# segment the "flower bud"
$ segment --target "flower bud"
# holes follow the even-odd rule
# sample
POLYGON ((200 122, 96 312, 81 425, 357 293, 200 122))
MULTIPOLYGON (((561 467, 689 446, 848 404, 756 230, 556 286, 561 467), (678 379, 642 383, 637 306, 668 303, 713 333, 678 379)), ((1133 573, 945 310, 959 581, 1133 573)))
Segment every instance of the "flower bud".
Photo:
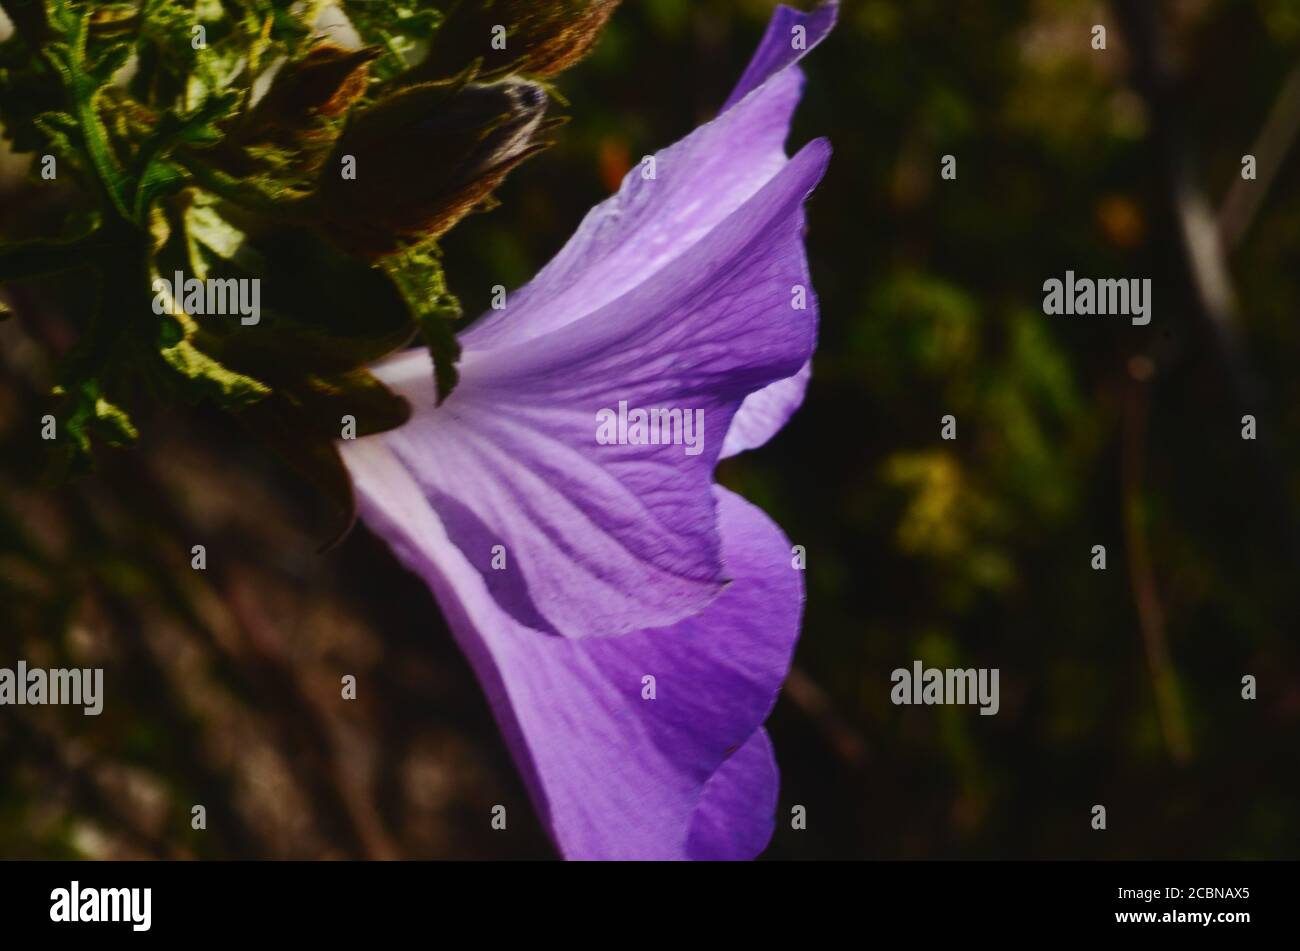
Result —
POLYGON ((285 64, 275 76, 267 92, 252 110, 249 122, 258 127, 271 127, 284 124, 302 125, 311 119, 336 117, 345 113, 365 91, 368 74, 367 64, 378 57, 381 51, 375 48, 351 50, 329 43, 323 43, 315 46, 298 61, 285 64))
POLYGON ((373 259, 443 234, 490 194, 512 168, 544 146, 533 142, 548 104, 546 93, 534 83, 513 80, 492 84, 424 85, 405 88, 353 117, 321 171, 314 201, 319 225, 337 245, 359 256, 373 259), (351 164, 356 178, 345 177, 343 171, 351 164))
POLYGON ((494 77, 516 72, 544 78, 556 75, 582 58, 590 50, 620 0, 498 0, 489 4, 479 0, 462 0, 451 9, 433 37, 428 56, 408 74, 413 81, 427 81, 458 75, 476 60, 482 59, 481 77, 494 77))
POLYGON ((280 68, 267 90, 247 114, 223 123, 225 138, 206 154, 206 161, 230 176, 246 178, 267 174, 300 187, 309 187, 341 127, 340 119, 366 91, 369 63, 382 52, 374 48, 350 50, 326 42, 313 47, 305 56, 280 68))

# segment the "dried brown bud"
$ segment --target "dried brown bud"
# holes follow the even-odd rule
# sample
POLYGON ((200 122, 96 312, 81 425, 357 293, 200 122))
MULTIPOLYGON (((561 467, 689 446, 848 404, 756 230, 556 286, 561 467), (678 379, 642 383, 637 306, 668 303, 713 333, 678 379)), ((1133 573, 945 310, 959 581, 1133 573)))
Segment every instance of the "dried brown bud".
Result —
POLYGON ((408 87, 354 116, 321 170, 315 201, 320 226, 335 243, 360 257, 375 258, 443 234, 491 193, 511 169, 542 147, 533 141, 547 108, 547 94, 538 86, 518 79, 492 84, 453 85, 437 84, 408 87))
POLYGON ((243 178, 267 172, 279 178, 310 181, 339 133, 340 119, 365 92, 368 80, 368 64, 382 53, 374 48, 351 50, 328 43, 316 45, 304 57, 282 66, 265 94, 245 116, 229 121, 224 141, 208 153, 207 160, 228 174, 243 178))
POLYGON ((298 61, 286 64, 276 75, 268 91, 252 110, 249 123, 257 126, 282 124, 301 125, 308 119, 320 117, 328 118, 343 115, 364 92, 368 77, 367 64, 380 55, 381 51, 373 48, 351 50, 329 43, 322 43, 314 47, 298 61))
POLYGON ((432 39, 429 55, 408 75, 415 81, 435 80, 460 74, 476 60, 482 60, 481 76, 494 77, 516 72, 544 78, 554 76, 583 58, 593 45, 620 0, 498 0, 489 4, 478 0, 462 0, 452 8, 432 39))

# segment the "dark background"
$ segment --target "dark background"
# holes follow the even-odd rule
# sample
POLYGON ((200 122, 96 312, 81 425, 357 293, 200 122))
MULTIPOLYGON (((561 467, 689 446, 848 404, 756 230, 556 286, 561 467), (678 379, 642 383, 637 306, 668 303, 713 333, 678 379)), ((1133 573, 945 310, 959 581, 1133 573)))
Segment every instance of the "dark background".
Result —
MULTIPOLYGON (((1300 297, 1295 280, 1300 204, 1290 140, 1300 119, 1300 6, 1262 0, 1129 4, 848 0, 836 33, 806 61, 808 84, 793 141, 828 135, 836 156, 810 207, 808 249, 823 320, 808 402, 773 443, 722 465, 719 479, 765 508, 808 553, 806 620, 793 674, 769 724, 784 777, 771 858, 1284 858, 1300 847, 1300 663, 1297 646, 1300 297), (919 658, 931 665, 1000 668, 1001 711, 890 705, 890 672, 919 658), (1152 278, 1154 319, 1044 317, 1041 283, 1070 269, 1082 276, 1152 278), (1240 181, 1241 155, 1258 155, 1259 181, 1240 181), (1241 440, 1242 414, 1257 416, 1260 439, 1241 440), (807 806, 808 829, 789 829, 791 805, 807 806), (938 438, 943 414, 958 418, 957 441, 938 438), (942 155, 957 156, 957 181, 939 179, 942 155), (1107 806, 1108 830, 1090 829, 1092 805, 1107 806), (1243 675, 1258 678, 1258 700, 1241 699, 1243 675), (1095 23, 1107 25, 1107 50, 1090 48, 1095 23), (1107 570, 1089 568, 1095 544, 1107 546, 1107 570)), ((0 663, 105 666, 109 702, 99 719, 73 710, 6 708, 0 716, 0 857, 545 857, 552 856, 474 680, 424 591, 362 527, 322 558, 312 500, 220 417, 160 406, 140 450, 106 456, 97 475, 56 491, 42 486, 23 422, 40 404, 49 369, 11 321, 0 323, 0 663), (359 700, 338 700, 339 676, 358 676, 359 700), (209 571, 190 571, 189 547, 207 544, 209 571), (488 828, 494 803, 509 808, 507 832, 488 828), (208 830, 190 830, 192 804, 207 806, 208 830)), ((450 283, 471 315, 486 309, 492 284, 523 284, 640 156, 669 144, 715 113, 755 47, 772 6, 767 0, 625 0, 593 56, 558 80, 571 118, 554 147, 513 174, 495 211, 467 220, 444 241, 450 283)), ((0 194, 0 226, 26 206, 13 176, 0 194)))

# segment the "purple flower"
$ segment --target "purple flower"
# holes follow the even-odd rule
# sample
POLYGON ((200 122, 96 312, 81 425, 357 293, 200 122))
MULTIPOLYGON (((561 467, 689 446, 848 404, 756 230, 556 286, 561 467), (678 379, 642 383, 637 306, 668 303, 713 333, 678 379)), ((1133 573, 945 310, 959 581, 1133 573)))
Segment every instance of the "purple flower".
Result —
POLYGON ((764 722, 787 672, 801 621, 803 588, 787 539, 762 511, 712 482, 717 458, 763 444, 802 402, 816 333, 816 310, 802 241, 804 200, 824 174, 830 147, 818 139, 789 159, 783 146, 804 82, 795 62, 831 30, 836 4, 806 14, 779 6, 757 53, 719 116, 628 174, 618 194, 591 210, 565 248, 527 285, 464 334, 460 384, 437 408, 430 359, 422 350, 405 353, 376 368, 377 374, 416 407, 412 421, 397 430, 343 445, 363 518, 432 589, 485 690, 541 817, 566 858, 752 858, 766 846, 774 828, 778 775, 764 722), (640 408, 681 409, 683 421, 703 420, 696 445, 597 439, 597 421, 640 408))

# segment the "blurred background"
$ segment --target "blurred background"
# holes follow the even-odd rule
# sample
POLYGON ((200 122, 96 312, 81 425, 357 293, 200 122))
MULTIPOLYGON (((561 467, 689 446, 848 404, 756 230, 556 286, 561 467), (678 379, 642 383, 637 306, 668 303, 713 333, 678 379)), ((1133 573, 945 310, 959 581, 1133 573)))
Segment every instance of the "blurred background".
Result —
MULTIPOLYGON (((769 724, 784 778, 770 859, 931 858, 1293 858, 1300 853, 1300 373, 1300 196, 1293 140, 1300 121, 1300 5, 1290 0, 1208 0, 1110 5, 1062 0, 845 0, 838 31, 805 62, 809 80, 791 144, 826 134, 836 150, 829 175, 810 203, 808 249, 823 320, 808 402, 773 443, 722 465, 719 479, 764 508, 808 554, 806 620, 792 675, 769 724), (1044 317, 1041 284, 1071 269, 1081 276, 1152 278, 1154 319, 1044 317), (1000 668, 1001 708, 891 706, 890 672, 917 659, 929 665, 1000 668), (1241 181, 1242 155, 1257 156, 1258 180, 1241 181), (792 805, 807 807, 807 830, 788 828, 792 805), (1108 830, 1090 829, 1092 805, 1106 805, 1108 830), (958 439, 939 439, 944 414, 957 417, 958 439), (1240 438, 1245 413, 1258 418, 1259 439, 1240 438), (1092 49, 1092 25, 1107 25, 1107 50, 1092 49), (939 178, 945 154, 957 157, 957 180, 939 178), (1258 679, 1258 700, 1242 700, 1242 676, 1258 679), (1106 571, 1089 567, 1096 544, 1107 547, 1106 571)), ((6 707, 0 717, 0 857, 553 858, 481 695, 426 592, 362 526, 323 556, 313 500, 219 415, 159 406, 139 450, 102 455, 100 472, 66 487, 43 486, 29 426, 50 380, 39 351, 12 320, 0 322, 0 665, 106 666, 110 701, 97 719, 74 708, 6 707), (486 816, 493 803, 508 805, 509 831, 492 832, 486 816), (338 703, 342 675, 358 677, 357 702, 338 703), (191 571, 189 547, 207 545, 209 570, 191 571), (206 806, 207 830, 191 830, 192 805, 206 806)), ((773 8, 770 0, 625 0, 593 55, 558 81, 571 119, 552 148, 510 176, 497 210, 468 219, 444 241, 449 281, 470 315, 486 310, 493 284, 522 285, 634 163, 712 117, 743 69, 773 8)), ((23 158, 0 157, 0 233, 41 212, 22 182, 23 158)))

